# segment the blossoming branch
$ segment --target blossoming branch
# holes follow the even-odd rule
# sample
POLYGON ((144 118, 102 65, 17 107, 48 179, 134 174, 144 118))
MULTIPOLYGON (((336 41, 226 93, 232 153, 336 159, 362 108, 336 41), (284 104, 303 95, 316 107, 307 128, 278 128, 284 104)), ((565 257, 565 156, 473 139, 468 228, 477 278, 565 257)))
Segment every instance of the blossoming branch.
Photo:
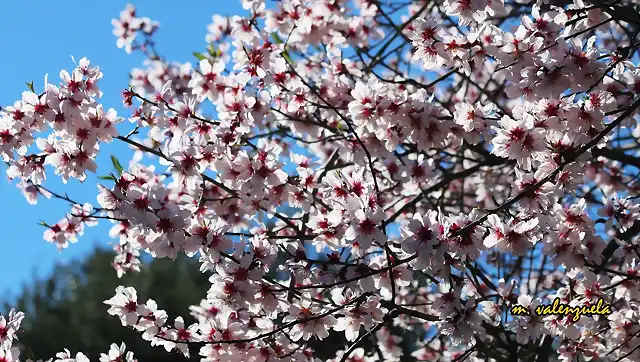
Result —
MULTIPOLYGON (((142 270, 141 255, 175 259, 180 253, 196 259, 211 281, 210 289, 186 316, 170 316, 149 295, 142 298, 132 286, 119 287, 104 309, 154 346, 211 361, 321 361, 320 354, 333 351, 327 361, 640 361, 640 271, 639 138, 638 117, 640 17, 633 1, 423 0, 419 1, 335 0, 243 0, 244 16, 214 16, 206 34, 207 46, 194 52, 194 63, 177 63, 165 58, 154 38, 161 26, 129 6, 112 22, 118 47, 147 56, 143 66, 130 72, 130 84, 122 84, 123 113, 102 101, 100 68, 84 57, 36 90, 33 82, 20 99, 0 112, 0 156, 30 204, 49 196, 70 207, 58 220, 43 221, 44 239, 62 250, 80 241, 85 227, 111 222, 116 255, 113 265, 118 276, 142 270), (514 305, 535 307, 557 298, 577 309, 601 301, 613 307, 610 314, 597 316, 509 314, 514 305), (71 189, 54 191, 46 183, 52 178, 83 180, 98 171, 97 200, 76 200, 71 189), (113 156, 110 174, 95 162, 107 142, 125 145, 135 151, 126 167, 113 156), (340 335, 346 345, 313 348, 330 335, 340 335)), ((0 362, 16 362, 20 356, 19 327, 26 315, 15 311, 0 319, 0 362)), ((135 361, 126 345, 113 344, 100 362, 135 361)), ((55 356, 35 356, 60 362, 87 361, 82 351, 64 351, 55 356)))

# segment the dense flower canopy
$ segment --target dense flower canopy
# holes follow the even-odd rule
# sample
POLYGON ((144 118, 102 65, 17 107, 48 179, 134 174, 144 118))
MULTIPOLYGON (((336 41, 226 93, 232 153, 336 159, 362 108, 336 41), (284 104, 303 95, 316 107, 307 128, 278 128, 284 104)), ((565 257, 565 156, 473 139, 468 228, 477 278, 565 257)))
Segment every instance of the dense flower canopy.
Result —
MULTIPOLYGON (((118 254, 113 263, 117 275, 140 271, 140 255, 171 259, 182 253, 199 260, 202 272, 210 275, 211 288, 188 316, 170 316, 152 300, 140 300, 135 289, 121 285, 104 309, 158 348, 201 356, 202 361, 320 361, 308 342, 342 332, 349 344, 330 361, 399 361, 405 359, 403 343, 412 344, 411 358, 424 361, 640 361, 640 203, 640 171, 638 118, 640 14, 632 1, 425 0, 420 1, 330 0, 242 0, 245 16, 214 16, 206 34, 207 50, 194 53, 196 64, 181 64, 165 59, 153 39, 160 23, 140 16, 131 4, 112 22, 118 47, 148 56, 143 68, 131 70, 129 86, 122 93, 126 116, 101 101, 101 69, 84 57, 36 92, 33 87, 0 113, 0 155, 30 204, 49 196, 70 204, 70 211, 55 224, 44 223, 44 238, 62 250, 98 222, 111 223, 118 254), (102 176, 96 203, 75 200, 71 192, 48 189, 46 178, 85 180, 87 172, 95 172, 102 143, 121 142, 136 150, 127 168, 114 158, 115 173, 102 176), (557 316, 513 315, 508 311, 517 304, 533 309, 557 298, 574 307, 594 305, 600 298, 613 307, 609 315, 557 316), (414 332, 412 341, 404 341, 395 327, 414 332), (375 342, 372 350, 362 348, 365 339, 375 342)), ((14 311, 0 319, 0 362, 18 361, 19 323, 30 316, 14 311)), ((100 362, 135 361, 127 346, 114 344, 100 362)), ((62 351, 51 360, 68 362, 88 360, 80 351, 62 351)))

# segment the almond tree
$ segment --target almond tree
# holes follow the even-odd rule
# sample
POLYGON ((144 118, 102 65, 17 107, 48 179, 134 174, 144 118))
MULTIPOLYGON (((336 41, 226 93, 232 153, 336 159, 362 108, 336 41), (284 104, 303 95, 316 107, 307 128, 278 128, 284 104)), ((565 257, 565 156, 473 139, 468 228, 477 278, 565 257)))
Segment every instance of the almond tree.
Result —
MULTIPOLYGON (((0 155, 31 204, 43 196, 58 198, 71 208, 57 223, 44 223, 44 238, 62 250, 98 221, 114 224, 110 235, 118 241, 114 266, 118 275, 138 271, 140 254, 172 259, 183 253, 200 261, 202 272, 210 275, 211 288, 189 316, 169 316, 152 300, 140 300, 134 288, 121 285, 104 309, 158 348, 201 355, 203 361, 319 361, 309 342, 342 332, 350 344, 330 361, 399 361, 411 358, 427 361, 640 361, 640 249, 637 236, 640 229, 638 129, 640 18, 637 5, 625 0, 564 1, 440 0, 415 1, 339 0, 242 0, 245 16, 214 17, 206 35, 207 46, 194 65, 170 62, 153 39, 160 23, 139 16, 131 5, 112 21, 118 46, 128 53, 143 52, 148 59, 143 68, 131 70, 131 82, 121 94, 128 113, 119 114, 101 101, 100 68, 84 58, 40 90, 29 89, 14 105, 3 108, 0 118, 0 155), (84 180, 88 172, 95 172, 101 144, 114 142, 128 145, 136 152, 126 169, 114 158, 115 173, 102 176, 97 203, 74 199, 71 191, 48 189, 46 177, 84 180), (601 299, 612 306, 611 314, 588 316, 535 316, 534 308, 557 298, 572 306, 589 306, 601 299), (410 331, 415 350, 405 357, 398 329, 410 331), (530 315, 514 316, 508 312, 516 303, 530 309, 530 315), (275 263, 278 253, 287 256, 285 263, 275 263), (276 279, 265 275, 277 269, 276 279)), ((16 334, 24 315, 15 311, 0 320, 0 361, 17 361, 16 334)), ((134 361, 124 345, 114 344, 101 361, 134 361)), ((87 361, 82 352, 63 350, 53 361, 87 361)))

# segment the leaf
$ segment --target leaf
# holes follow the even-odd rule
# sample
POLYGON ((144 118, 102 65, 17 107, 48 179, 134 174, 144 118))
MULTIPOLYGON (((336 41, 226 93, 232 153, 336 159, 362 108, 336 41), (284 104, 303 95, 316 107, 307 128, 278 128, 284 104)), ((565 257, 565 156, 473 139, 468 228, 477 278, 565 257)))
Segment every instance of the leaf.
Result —
POLYGON ((193 52, 193 54, 196 58, 200 60, 204 60, 208 58, 207 57, 201 53, 197 52, 193 52))
POLYGON ((277 44, 283 44, 283 40, 280 37, 275 31, 273 34, 272 32, 272 36, 274 40, 276 43, 277 44))
POLYGON ((114 155, 111 155, 111 160, 115 170, 118 172, 118 175, 121 175, 123 171, 123 167, 122 166, 118 160, 114 155))
MULTIPOLYGON (((272 37, 274 40, 276 44, 282 44, 284 43, 282 39, 280 38, 278 34, 274 32, 273 34, 272 32, 272 37)), ((289 62, 290 63, 292 63, 292 59, 286 50, 286 48, 282 53, 283 58, 289 62)))
POLYGON ((207 50, 209 54, 212 58, 218 58, 222 55, 220 50, 216 49, 213 44, 209 44, 207 50))
POLYGON ((34 82, 32 81, 30 82, 26 82, 26 84, 28 88, 31 92, 35 93, 34 86, 34 82))

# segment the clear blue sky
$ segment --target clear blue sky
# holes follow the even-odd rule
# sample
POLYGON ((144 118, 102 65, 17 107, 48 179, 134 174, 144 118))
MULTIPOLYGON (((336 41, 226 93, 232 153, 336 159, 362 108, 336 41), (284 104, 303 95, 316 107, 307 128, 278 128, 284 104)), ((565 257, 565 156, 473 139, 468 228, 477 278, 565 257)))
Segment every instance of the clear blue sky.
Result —
MULTIPOLYGON (((213 14, 232 15, 244 13, 239 0, 193 0, 178 2, 164 0, 154 1, 88 1, 80 0, 46 1, 35 1, 0 1, 0 14, 4 14, 0 26, 0 39, 3 46, 0 62, 0 105, 6 106, 21 98, 21 93, 26 90, 25 82, 33 80, 36 91, 41 91, 45 74, 49 73, 49 82, 58 82, 60 69, 73 69, 72 55, 78 60, 86 56, 92 64, 99 65, 104 75, 101 84, 104 105, 123 112, 120 92, 127 87, 129 69, 142 66, 143 56, 129 55, 116 47, 116 39, 112 34, 111 18, 117 18, 128 2, 136 5, 138 15, 160 21, 160 28, 156 36, 159 51, 169 60, 197 62, 192 55, 192 51, 202 51, 206 48, 205 35, 213 14)), ((51 224, 59 221, 69 210, 68 205, 59 200, 41 200, 36 206, 29 205, 16 187, 6 179, 6 167, 0 166, 0 301, 19 291, 22 284, 37 276, 46 276, 55 264, 80 257, 98 245, 106 246, 110 241, 107 233, 111 225, 108 221, 87 230, 77 243, 59 253, 55 246, 43 240, 44 228, 37 224, 41 219, 51 224)), ((95 203, 97 191, 95 176, 89 177, 84 184, 74 182, 64 185, 51 174, 45 185, 53 191, 67 191, 70 197, 78 201, 95 203)), ((104 175, 112 171, 109 155, 114 152, 125 165, 129 154, 125 148, 103 147, 97 174, 104 175)))

